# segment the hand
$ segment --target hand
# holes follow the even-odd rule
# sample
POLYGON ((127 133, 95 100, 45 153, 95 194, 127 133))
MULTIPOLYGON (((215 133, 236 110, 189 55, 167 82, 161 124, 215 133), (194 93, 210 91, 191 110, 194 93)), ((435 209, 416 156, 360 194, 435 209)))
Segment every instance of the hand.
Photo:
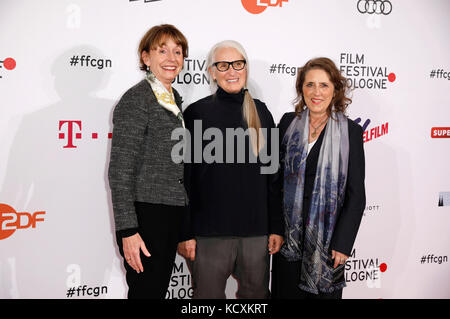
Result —
POLYGON ((341 253, 334 250, 332 250, 332 259, 334 259, 334 266, 332 267, 336 268, 339 264, 344 264, 349 257, 349 256, 346 255, 341 253))
POLYGON ((142 272, 144 271, 140 256, 141 249, 145 256, 149 257, 151 256, 146 247, 144 242, 138 232, 136 234, 131 236, 122 238, 124 255, 125 259, 130 266, 138 273, 142 272))
POLYGON ((195 239, 191 239, 183 242, 180 242, 178 245, 178 250, 177 250, 179 254, 187 259, 189 259, 192 261, 196 260, 195 259, 196 241, 195 239))
POLYGON ((269 254, 272 255, 276 253, 280 250, 282 245, 283 245, 284 241, 283 237, 279 235, 273 234, 272 234, 269 236, 268 245, 269 254))

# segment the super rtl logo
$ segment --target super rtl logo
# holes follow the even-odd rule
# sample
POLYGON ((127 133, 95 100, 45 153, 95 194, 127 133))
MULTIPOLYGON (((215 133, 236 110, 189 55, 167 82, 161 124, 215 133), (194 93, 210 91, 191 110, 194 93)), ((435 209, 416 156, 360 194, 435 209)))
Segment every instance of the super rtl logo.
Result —
POLYGON ((43 222, 44 220, 43 215, 45 215, 45 211, 37 211, 32 214, 27 212, 16 212, 15 209, 8 205, 0 203, 0 240, 5 239, 11 236, 16 230, 21 229, 36 228, 37 222, 43 222))
POLYGON ((431 130, 431 138, 450 138, 450 127, 433 127, 431 130))

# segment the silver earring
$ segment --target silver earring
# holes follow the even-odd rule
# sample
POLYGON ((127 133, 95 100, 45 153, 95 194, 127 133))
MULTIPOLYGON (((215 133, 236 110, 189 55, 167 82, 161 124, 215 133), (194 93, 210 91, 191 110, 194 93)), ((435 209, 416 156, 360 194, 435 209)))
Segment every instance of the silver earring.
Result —
POLYGON ((146 77, 149 81, 154 82, 156 77, 155 76, 152 72, 148 66, 147 65, 146 77))

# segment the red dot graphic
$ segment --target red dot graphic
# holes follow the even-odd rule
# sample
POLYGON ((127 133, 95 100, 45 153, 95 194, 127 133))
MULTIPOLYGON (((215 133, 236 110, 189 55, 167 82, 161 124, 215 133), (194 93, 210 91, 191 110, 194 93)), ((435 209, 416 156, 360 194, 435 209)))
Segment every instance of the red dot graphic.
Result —
POLYGON ((396 76, 395 73, 391 73, 388 75, 388 79, 390 82, 394 82, 396 80, 396 76))
POLYGON ((379 266, 381 272, 385 272, 387 269, 387 267, 386 263, 384 263, 380 264, 380 268, 379 266))
POLYGON ((6 58, 3 62, 4 67, 8 70, 13 70, 16 66, 16 61, 12 58, 6 58))

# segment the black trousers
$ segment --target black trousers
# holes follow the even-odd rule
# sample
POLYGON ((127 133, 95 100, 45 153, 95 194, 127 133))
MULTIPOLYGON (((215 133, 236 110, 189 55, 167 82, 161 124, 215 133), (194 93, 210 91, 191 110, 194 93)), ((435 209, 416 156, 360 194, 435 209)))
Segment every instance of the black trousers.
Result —
POLYGON ((272 299, 342 299, 342 289, 336 291, 331 293, 324 293, 314 294, 301 290, 298 286, 300 279, 301 261, 291 262, 279 253, 278 253, 273 256, 272 263, 272 272, 271 293, 272 299))
MULTIPOLYGON (((159 204, 136 202, 135 204, 139 227, 139 233, 145 243, 147 249, 152 256, 147 257, 141 252, 140 256, 144 271, 138 274, 135 270, 131 268, 124 259, 124 264, 126 271, 126 281, 129 287, 128 294, 128 299, 165 299, 175 259, 178 242, 181 223, 185 209, 183 206, 171 206, 159 204)), ((124 258, 122 238, 120 236, 116 236, 120 253, 124 258)))

